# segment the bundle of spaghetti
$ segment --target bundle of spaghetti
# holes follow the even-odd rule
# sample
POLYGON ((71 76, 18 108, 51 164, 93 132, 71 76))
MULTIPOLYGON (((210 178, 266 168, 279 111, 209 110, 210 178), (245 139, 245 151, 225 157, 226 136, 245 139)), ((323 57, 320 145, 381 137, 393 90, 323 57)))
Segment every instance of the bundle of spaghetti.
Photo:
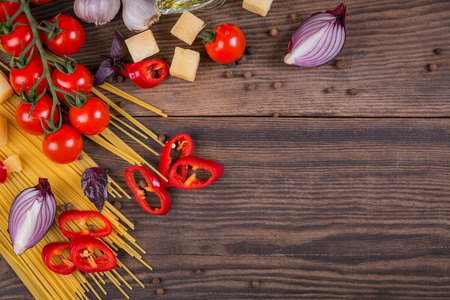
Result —
MULTIPOLYGON (((0 252, 36 299, 87 299, 86 292, 91 292, 100 300, 99 295, 82 273, 77 271, 70 275, 63 276, 52 272, 43 263, 41 257, 42 248, 49 243, 59 241, 69 241, 62 234, 56 222, 44 238, 35 246, 20 256, 14 254, 7 230, 9 210, 14 199, 22 190, 36 185, 39 177, 48 178, 58 206, 72 203, 75 209, 82 210, 96 210, 95 206, 84 196, 80 183, 81 175, 86 168, 98 166, 87 154, 83 152, 82 159, 66 165, 60 165, 52 162, 44 156, 41 149, 42 137, 32 136, 23 132, 18 125, 15 118, 15 108, 19 98, 14 94, 10 99, 0 105, 0 114, 8 120, 8 130, 9 136, 7 145, 0 147, 0 159, 3 160, 12 155, 17 154, 21 157, 23 170, 17 173, 9 173, 7 181, 0 186, 0 252)), ((142 263, 146 267, 151 268, 143 259, 139 252, 146 253, 128 232, 128 227, 133 229, 133 224, 107 201, 101 213, 112 223, 113 231, 109 236, 102 239, 115 253, 121 249, 142 263)), ((121 285, 121 281, 128 289, 132 288, 119 273, 117 269, 122 269, 132 277, 141 287, 145 285, 118 259, 118 268, 109 272, 89 276, 102 293, 107 294, 102 285, 106 283, 103 277, 106 276, 119 290, 125 297, 129 298, 121 285)), ((130 197, 116 182, 109 178, 108 191, 112 197, 130 197)), ((76 222, 71 222, 65 225, 69 230, 78 231, 82 228, 76 222)), ((89 219, 90 224, 97 228, 103 227, 102 221, 95 219, 89 219)))

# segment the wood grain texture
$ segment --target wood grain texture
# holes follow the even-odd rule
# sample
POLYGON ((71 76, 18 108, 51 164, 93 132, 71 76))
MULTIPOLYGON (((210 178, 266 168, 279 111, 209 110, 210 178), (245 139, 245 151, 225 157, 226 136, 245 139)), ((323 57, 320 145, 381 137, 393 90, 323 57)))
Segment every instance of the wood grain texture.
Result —
MULTIPOLYGON (((134 299, 143 299, 157 288, 150 284, 154 276, 161 277, 166 299, 308 299, 321 298, 344 299, 445 299, 450 296, 449 247, 450 222, 449 187, 450 155, 448 151, 450 126, 447 120, 412 119, 362 119, 221 118, 144 118, 143 122, 157 132, 171 136, 188 128, 195 142, 197 155, 224 163, 225 172, 222 178, 207 189, 195 191, 170 190, 173 201, 169 215, 157 217, 144 213, 134 200, 123 200, 123 213, 137 224, 133 235, 148 252, 145 258, 156 270, 148 272, 126 254, 119 255, 149 288, 143 290, 136 286, 130 293, 134 299), (260 281, 261 286, 254 290, 249 285, 252 280, 260 281), (192 271, 198 268, 205 271, 201 276, 193 276, 192 271)), ((124 185, 122 174, 127 164, 88 142, 87 150, 102 167, 110 169, 110 175, 124 185)), ((25 291, 10 272, 2 272, 0 287, 8 286, 4 297, 25 291)), ((122 297, 110 285, 111 299, 122 297)), ((157 160, 142 150, 152 163, 157 160)))

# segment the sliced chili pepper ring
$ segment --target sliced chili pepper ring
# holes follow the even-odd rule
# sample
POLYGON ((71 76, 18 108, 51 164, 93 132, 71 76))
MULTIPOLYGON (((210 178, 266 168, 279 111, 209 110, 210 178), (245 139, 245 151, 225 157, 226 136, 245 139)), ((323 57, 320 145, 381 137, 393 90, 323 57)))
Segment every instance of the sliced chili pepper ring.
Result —
POLYGON ((72 210, 63 212, 59 217, 58 221, 61 231, 64 235, 70 239, 80 236, 91 236, 97 238, 108 236, 112 231, 112 227, 110 221, 100 213, 95 211, 84 211, 72 210), (86 220, 89 218, 99 218, 104 222, 105 226, 102 228, 93 231, 89 230, 88 226, 86 224, 86 220), (65 228, 65 223, 72 220, 78 220, 83 228, 81 231, 74 232, 70 231, 65 228))
POLYGON ((59 274, 66 275, 72 274, 76 269, 75 265, 71 259, 61 259, 62 264, 55 265, 51 263, 52 257, 56 255, 60 255, 62 250, 69 249, 69 243, 63 242, 55 242, 46 245, 42 251, 42 259, 45 265, 52 271, 59 274))
MULTIPOLYGON (((160 161, 158 170, 161 174, 167 178, 168 176, 172 161, 171 154, 171 150, 175 148, 177 151, 181 151, 181 157, 189 156, 192 155, 194 148, 194 144, 190 136, 186 133, 180 133, 171 139, 163 148, 161 152, 160 161)), ((162 181, 165 188, 170 188, 174 186, 168 182, 162 181)), ((187 168, 180 171, 182 175, 187 176, 188 170, 187 168)))
POLYGON ((114 254, 102 241, 89 236, 80 236, 71 240, 70 245, 70 253, 74 264, 76 268, 85 273, 106 272, 115 268, 117 264, 117 260, 114 254), (102 255, 96 257, 96 254, 102 253, 102 255))
POLYGON ((169 173, 169 180, 171 184, 177 188, 184 190, 190 190, 203 188, 209 185, 218 179, 223 173, 223 166, 216 162, 209 160, 204 159, 194 156, 187 156, 181 158, 175 162, 169 173), (195 173, 187 177, 188 172, 184 172, 190 167, 194 170, 202 169, 211 173, 211 176, 206 180, 197 178, 195 173))
POLYGON ((125 171, 125 179, 128 185, 136 199, 142 208, 146 211, 152 214, 159 215, 165 215, 169 210, 171 201, 170 196, 165 189, 160 179, 148 169, 144 167, 140 166, 134 166, 128 167, 125 171), (152 209, 146 200, 145 191, 141 189, 134 179, 132 174, 137 171, 139 171, 143 175, 147 185, 147 186, 143 188, 147 191, 155 193, 159 198, 162 207, 158 208, 152 209))
POLYGON ((169 68, 168 64, 164 61, 160 59, 154 59, 150 60, 144 61, 125 65, 126 74, 120 73, 130 78, 132 82, 141 88, 145 89, 152 88, 158 85, 166 79, 169 73, 169 68))

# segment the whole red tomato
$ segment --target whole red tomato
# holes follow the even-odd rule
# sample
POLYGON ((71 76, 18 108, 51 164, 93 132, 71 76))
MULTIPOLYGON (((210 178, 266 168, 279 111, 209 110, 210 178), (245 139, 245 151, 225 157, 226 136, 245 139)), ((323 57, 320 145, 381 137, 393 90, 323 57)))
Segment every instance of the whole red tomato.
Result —
POLYGON ((54 24, 57 17, 58 21, 58 28, 64 31, 56 35, 52 41, 49 41, 48 36, 49 35, 45 35, 45 42, 49 49, 56 54, 61 55, 71 55, 75 53, 80 50, 84 43, 85 39, 85 32, 82 26, 76 19, 71 16, 63 14, 60 14, 50 19, 49 22, 54 24))
MULTIPOLYGON (((27 17, 25 14, 21 14, 16 17, 12 23, 13 25, 18 23, 24 25, 18 25, 10 34, 2 35, 1 38, 1 42, 5 50, 8 54, 13 55, 17 57, 22 53, 22 44, 25 49, 32 41, 34 36, 27 17)), ((43 40, 42 33, 39 31, 38 35, 42 43, 43 40)), ((38 52, 37 46, 34 46, 34 53, 38 52)), ((31 53, 32 47, 27 53, 27 55, 31 53)))
POLYGON ((20 3, 14 2, 5 1, 1 1, 0 10, 0 22, 3 22, 7 20, 6 14, 7 13, 9 17, 12 17, 19 9, 21 5, 20 3))
MULTIPOLYGON (((12 69, 9 76, 10 78, 10 83, 16 93, 20 94, 23 86, 25 91, 28 96, 30 90, 39 79, 43 76, 44 70, 44 65, 40 56, 35 54, 28 63, 23 69, 12 69)), ((48 81, 45 77, 39 84, 36 89, 38 95, 42 94, 48 85, 48 81)))
POLYGON ((245 50, 246 44, 245 37, 241 30, 236 26, 230 23, 226 23, 217 27, 212 30, 208 30, 204 32, 200 35, 204 40, 206 42, 205 47, 208 54, 214 61, 225 64, 233 62, 239 59, 243 54, 245 50))
POLYGON ((69 115, 70 121, 73 127, 81 133, 87 135, 95 135, 101 133, 108 126, 110 119, 110 114, 108 108, 105 103, 101 100, 97 98, 88 98, 87 101, 81 108, 73 107, 70 108, 69 115))
POLYGON ((63 124, 57 132, 47 135, 46 139, 44 139, 42 145, 43 151, 47 158, 48 158, 54 162, 61 164, 65 164, 70 163, 74 161, 79 157, 82 152, 83 147, 83 143, 82 138, 79 132, 75 130, 71 125, 63 124))
MULTIPOLYGON (((74 72, 69 75, 64 73, 57 69, 56 68, 52 74, 52 81, 55 86, 56 87, 65 91, 70 92, 76 91, 81 93, 82 89, 87 97, 93 85, 93 79, 91 74, 87 68, 79 64, 78 64, 74 72)), ((60 100, 65 100, 65 97, 63 93, 57 91, 56 94, 60 100)))
MULTIPOLYGON (((43 95, 37 102, 35 107, 33 111, 30 116, 30 111, 32 107, 32 104, 25 104, 21 103, 17 106, 16 113, 16 119, 19 126, 23 130, 29 134, 34 135, 42 135, 45 133, 42 127, 41 120, 39 119, 43 118, 49 120, 51 116, 53 101, 48 95, 43 95)), ((57 107, 54 114, 52 123, 56 125, 59 119, 59 107, 57 107)), ((50 129, 44 120, 43 123, 46 129, 50 129)))
POLYGON ((51 0, 30 0, 31 3, 39 4, 43 4, 53 1, 51 0))

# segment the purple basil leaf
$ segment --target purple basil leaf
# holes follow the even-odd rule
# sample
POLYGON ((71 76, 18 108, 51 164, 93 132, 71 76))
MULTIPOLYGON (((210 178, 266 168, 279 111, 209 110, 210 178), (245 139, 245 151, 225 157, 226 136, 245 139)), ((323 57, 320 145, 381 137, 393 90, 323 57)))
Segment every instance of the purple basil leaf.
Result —
POLYGON ((98 86, 104 84, 105 81, 113 76, 115 72, 115 68, 113 63, 109 60, 105 60, 101 62, 101 63, 98 70, 97 71, 94 76, 93 86, 98 86))
POLYGON ((108 181, 106 172, 98 166, 93 168, 89 168, 84 171, 81 177, 81 184, 84 193, 89 199, 97 208, 101 212, 103 208, 105 202, 108 196, 107 185, 108 181))
POLYGON ((112 57, 114 61, 122 61, 129 53, 129 52, 124 39, 123 38, 116 30, 115 33, 114 39, 111 50, 111 57, 112 57))

